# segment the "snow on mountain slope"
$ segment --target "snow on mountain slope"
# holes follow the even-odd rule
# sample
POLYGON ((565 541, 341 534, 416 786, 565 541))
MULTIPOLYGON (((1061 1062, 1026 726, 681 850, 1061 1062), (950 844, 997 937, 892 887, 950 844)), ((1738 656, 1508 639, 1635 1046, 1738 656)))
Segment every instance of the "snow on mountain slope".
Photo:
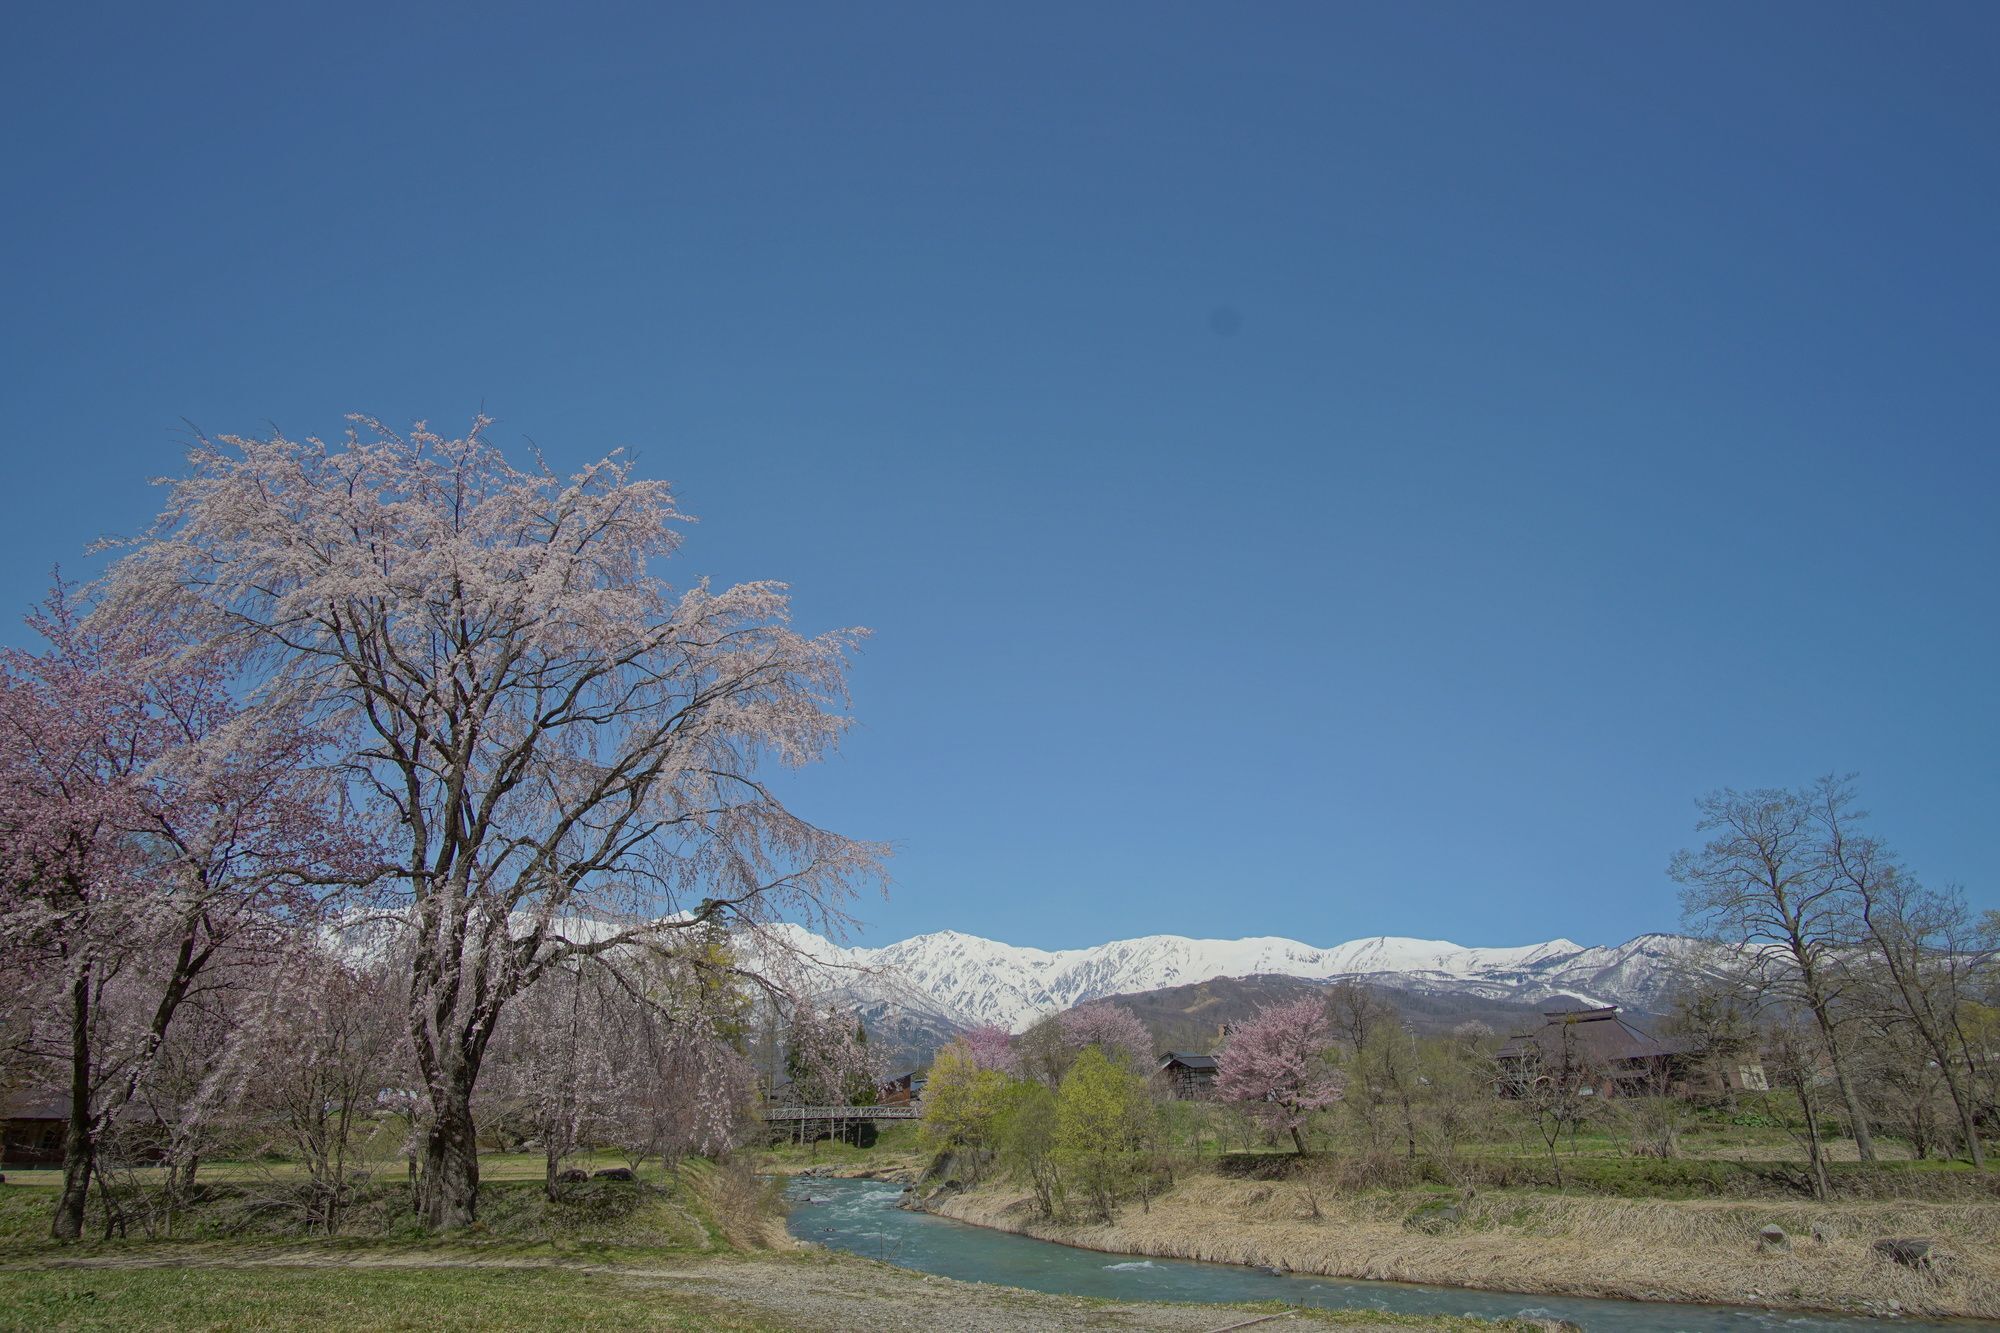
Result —
POLYGON ((1618 946, 1586 948, 1565 939, 1512 948, 1469 948, 1445 941, 1376 936, 1323 949, 1277 936, 1213 941, 1160 934, 1081 949, 1050 951, 1014 946, 952 931, 923 935, 875 949, 839 947, 800 930, 793 937, 804 953, 827 964, 829 988, 863 999, 930 1015, 964 1026, 995 1024, 1017 1031, 1041 1016, 1090 1000, 1231 976, 1272 974, 1327 981, 1350 976, 1417 991, 1536 1002, 1562 996, 1639 1008, 1655 1008, 1663 999, 1675 972, 1694 958, 1695 942, 1671 935, 1646 935, 1618 946))

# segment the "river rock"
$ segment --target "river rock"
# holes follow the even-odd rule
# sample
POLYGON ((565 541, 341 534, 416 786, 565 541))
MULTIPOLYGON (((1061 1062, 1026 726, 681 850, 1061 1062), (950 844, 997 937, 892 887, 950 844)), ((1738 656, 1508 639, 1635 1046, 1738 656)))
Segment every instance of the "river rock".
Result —
POLYGON ((1767 1224, 1758 1232, 1758 1247, 1761 1252, 1772 1253, 1790 1252, 1791 1247, 1791 1238, 1785 1230, 1775 1224, 1767 1224))
POLYGON ((1913 1269, 1928 1269, 1938 1266, 1945 1256, 1937 1250, 1933 1241, 1919 1238, 1884 1238, 1874 1242, 1872 1249, 1878 1254, 1891 1261, 1913 1269))

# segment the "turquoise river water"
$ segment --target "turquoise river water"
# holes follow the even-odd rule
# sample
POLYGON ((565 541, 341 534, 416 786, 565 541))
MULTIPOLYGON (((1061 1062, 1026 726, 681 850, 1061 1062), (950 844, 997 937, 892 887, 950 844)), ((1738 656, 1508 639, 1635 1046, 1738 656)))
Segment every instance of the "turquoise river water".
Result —
POLYGON ((1535 1316, 1567 1319, 1587 1329, 1637 1333, 1704 1333, 1711 1330, 1785 1329, 1806 1333, 1888 1326, 1903 1329, 1992 1329, 1999 1326, 1969 1321, 1872 1320, 1727 1307, 1526 1295, 1468 1289, 1345 1280, 1271 1272, 1246 1267, 1107 1254, 976 1227, 899 1207, 903 1187, 888 1182, 800 1177, 788 1185, 789 1227, 795 1237, 928 1273, 1053 1293, 1138 1301, 1234 1302, 1275 1300, 1298 1306, 1488 1317, 1535 1316))

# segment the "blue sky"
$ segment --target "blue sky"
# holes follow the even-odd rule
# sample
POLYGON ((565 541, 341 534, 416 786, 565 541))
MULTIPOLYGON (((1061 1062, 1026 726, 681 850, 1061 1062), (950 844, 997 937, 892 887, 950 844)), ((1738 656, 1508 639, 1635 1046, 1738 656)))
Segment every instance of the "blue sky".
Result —
POLYGON ((1151 932, 1610 941, 1678 920, 1666 859, 1690 838, 1697 793, 1858 769, 1877 823, 1923 875, 2000 906, 1996 565, 2000 567, 2000 175, 2000 10, 1817 3, 1651 7, 1580 5, 807 7, 41 6, 15 11, 0 62, 7 209, 0 211, 0 350, 9 431, 0 592, 19 608, 96 536, 141 526, 192 422, 208 432, 334 432, 348 410, 456 426, 482 407, 560 464, 628 446, 699 515, 680 573, 791 579, 804 626, 871 625, 854 683, 861 725, 839 762, 792 785, 799 805, 835 827, 899 844, 892 897, 864 906, 871 943, 948 927, 1051 948, 1151 932))

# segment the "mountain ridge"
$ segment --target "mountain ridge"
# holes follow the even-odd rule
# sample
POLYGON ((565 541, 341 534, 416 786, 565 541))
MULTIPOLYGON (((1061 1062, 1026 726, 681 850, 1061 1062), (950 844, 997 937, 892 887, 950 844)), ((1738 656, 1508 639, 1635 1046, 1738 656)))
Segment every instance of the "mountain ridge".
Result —
POLYGON ((1426 994, 1519 1004, 1567 998, 1652 1011, 1663 1007, 1676 979, 1699 964, 1706 946, 1688 937, 1654 931, 1612 946, 1587 946, 1562 938, 1522 946, 1470 947, 1447 941, 1395 936, 1368 937, 1324 947, 1272 935, 1219 940, 1155 934, 1069 950, 1041 950, 945 929, 877 947, 844 947, 792 926, 791 947, 822 965, 830 993, 868 1002, 888 1015, 904 1009, 963 1028, 991 1024, 1017 1032, 1039 1018, 1088 1001, 1229 977, 1282 976, 1324 983, 1348 978, 1426 994))

